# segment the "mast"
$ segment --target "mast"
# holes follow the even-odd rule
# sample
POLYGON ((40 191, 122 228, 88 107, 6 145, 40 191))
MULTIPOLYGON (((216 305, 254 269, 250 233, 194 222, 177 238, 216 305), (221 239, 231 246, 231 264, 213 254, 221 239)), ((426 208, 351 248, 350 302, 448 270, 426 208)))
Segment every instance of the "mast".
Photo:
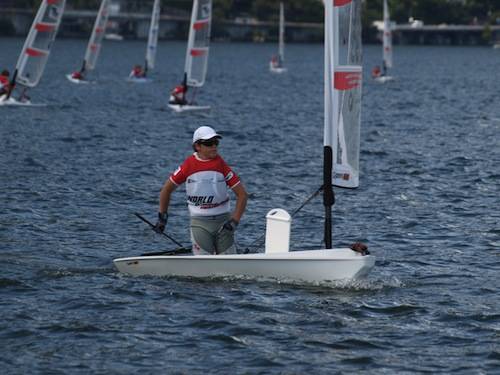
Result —
POLYGON ((333 190, 333 185, 346 188, 353 188, 358 186, 359 140, 362 71, 361 66, 361 31, 360 10, 361 0, 333 0, 324 2, 325 8, 324 86, 324 130, 323 203, 325 210, 324 241, 327 249, 332 249, 332 207, 335 202, 335 196, 333 190))

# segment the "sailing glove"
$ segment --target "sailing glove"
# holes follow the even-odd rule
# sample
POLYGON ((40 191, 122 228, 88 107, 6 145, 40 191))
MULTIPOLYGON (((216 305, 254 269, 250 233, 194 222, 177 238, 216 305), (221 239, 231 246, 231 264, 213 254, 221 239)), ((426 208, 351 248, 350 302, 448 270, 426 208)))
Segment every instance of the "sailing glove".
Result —
POLYGON ((158 220, 156 224, 153 229, 154 229, 154 231, 160 234, 164 232, 168 219, 168 213, 166 212, 162 213, 158 213, 158 220))
POLYGON ((235 231, 239 223, 235 220, 233 219, 229 219, 231 220, 226 221, 223 225, 221 229, 227 230, 227 231, 231 232, 235 231))

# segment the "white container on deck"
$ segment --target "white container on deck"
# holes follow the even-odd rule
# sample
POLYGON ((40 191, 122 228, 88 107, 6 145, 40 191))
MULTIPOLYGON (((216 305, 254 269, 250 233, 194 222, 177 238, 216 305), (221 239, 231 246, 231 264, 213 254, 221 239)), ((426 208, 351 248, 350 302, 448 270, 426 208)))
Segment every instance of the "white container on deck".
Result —
POLYGON ((289 213, 282 209, 271 209, 266 216, 266 228, 265 251, 266 254, 273 253, 281 253, 289 251, 291 224, 291 217, 289 213))

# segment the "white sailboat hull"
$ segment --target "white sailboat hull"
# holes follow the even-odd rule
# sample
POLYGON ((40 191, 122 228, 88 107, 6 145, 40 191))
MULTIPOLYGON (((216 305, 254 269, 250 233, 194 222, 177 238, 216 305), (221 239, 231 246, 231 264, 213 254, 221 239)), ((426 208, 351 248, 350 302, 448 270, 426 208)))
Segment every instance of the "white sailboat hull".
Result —
POLYGON ((270 62, 269 68, 271 72, 280 74, 281 73, 285 73, 287 72, 287 68, 283 67, 276 67, 271 63, 270 62))
POLYGON ((142 83, 140 84, 147 83, 151 83, 152 81, 152 79, 151 78, 143 77, 127 77, 126 80, 127 82, 136 83, 142 83))
POLYGON ((380 83, 384 83, 395 80, 394 79, 394 77, 390 76, 382 76, 374 78, 375 82, 380 83))
POLYGON ((188 105, 168 104, 169 108, 170 108, 175 112, 180 113, 185 112, 204 111, 208 111, 212 107, 208 106, 190 105, 188 105))
POLYGON ((66 77, 70 82, 77 84, 89 84, 90 82, 91 81, 79 79, 73 78, 72 74, 67 74, 66 77))
POLYGON ((35 104, 33 103, 29 100, 24 101, 20 101, 12 97, 8 99, 6 99, 6 95, 2 95, 1 97, 0 95, 0 106, 14 106, 35 107, 43 107, 47 105, 45 104, 39 104, 41 103, 35 104))
POLYGON ((273 279, 312 282, 320 282, 362 278, 368 274, 375 264, 375 257, 370 255, 362 255, 347 248, 339 248, 339 249, 300 251, 266 254, 262 253, 256 254, 215 255, 195 256, 144 256, 114 259, 114 264, 120 272, 135 276, 151 275, 156 276, 214 277, 215 276, 241 276, 253 278, 269 278, 273 279))

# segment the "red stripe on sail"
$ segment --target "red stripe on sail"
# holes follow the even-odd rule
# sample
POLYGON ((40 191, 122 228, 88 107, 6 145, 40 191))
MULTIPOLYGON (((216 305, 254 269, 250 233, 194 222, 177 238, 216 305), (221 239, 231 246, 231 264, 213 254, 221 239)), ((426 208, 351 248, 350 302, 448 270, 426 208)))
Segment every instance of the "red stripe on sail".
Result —
POLYGON ((334 72, 334 88, 338 90, 349 90, 358 87, 360 83, 361 79, 361 72, 334 72))
POLYGON ((98 49, 98 45, 96 44, 92 44, 90 47, 90 49, 94 52, 98 49))
POLYGON ((26 54, 30 56, 35 57, 45 56, 47 53, 47 52, 31 48, 27 48, 25 51, 26 54))
POLYGON ((385 51, 389 51, 392 49, 389 47, 385 47, 385 51))
POLYGON ((193 25, 193 29, 198 30, 204 29, 203 28, 208 26, 208 20, 203 20, 205 21, 199 21, 194 23, 193 25))
POLYGON ((206 52, 205 50, 195 49, 191 49, 190 54, 192 55, 190 56, 197 57, 202 56, 206 54, 206 52))
POLYGON ((47 0, 47 4, 52 5, 60 3, 61 0, 47 0))
POLYGON ((55 25, 53 24, 42 23, 38 23, 35 25, 35 29, 40 32, 49 32, 54 30, 55 29, 55 25))
POLYGON ((337 6, 338 7, 346 5, 352 2, 352 0, 334 0, 334 6, 337 6))
POLYGON ((104 28, 100 27, 98 27, 95 29, 96 33, 102 33, 104 30, 104 28))

